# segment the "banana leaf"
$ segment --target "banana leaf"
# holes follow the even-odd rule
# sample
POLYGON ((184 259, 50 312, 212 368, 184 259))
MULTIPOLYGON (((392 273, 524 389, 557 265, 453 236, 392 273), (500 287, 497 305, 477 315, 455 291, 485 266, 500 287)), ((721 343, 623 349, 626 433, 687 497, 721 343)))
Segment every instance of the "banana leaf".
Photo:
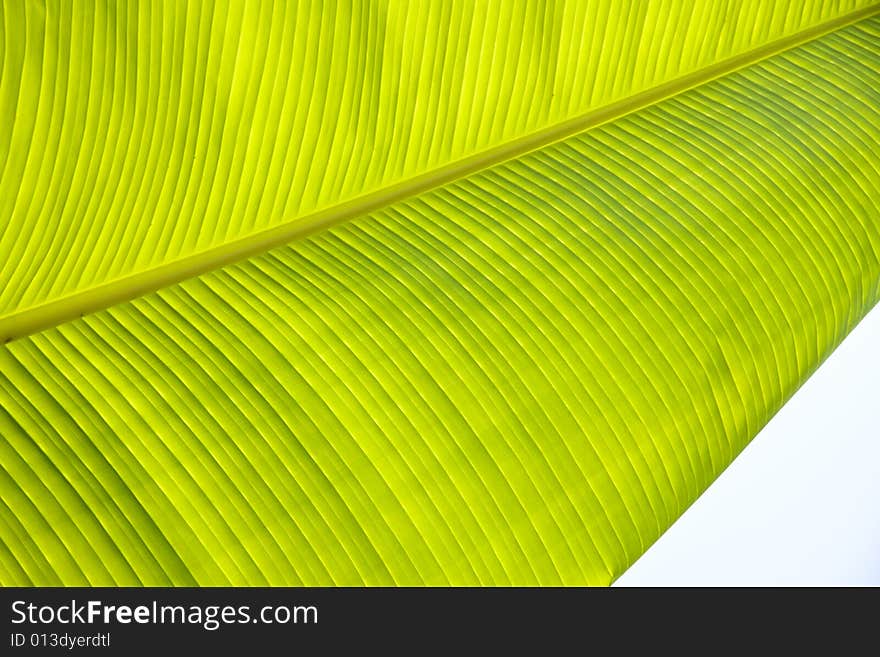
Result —
POLYGON ((611 2, 368 1, 346 3, 3 2, 0 6, 0 444, 0 585, 272 585, 609 584, 637 559, 713 481, 880 298, 880 8, 865 2, 611 2))

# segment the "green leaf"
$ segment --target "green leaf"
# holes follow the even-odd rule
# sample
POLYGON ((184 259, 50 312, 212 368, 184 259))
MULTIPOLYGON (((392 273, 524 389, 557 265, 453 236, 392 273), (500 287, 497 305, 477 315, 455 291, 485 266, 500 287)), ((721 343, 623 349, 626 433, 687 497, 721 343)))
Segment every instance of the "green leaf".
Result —
POLYGON ((290 241, 314 229, 349 219, 599 123, 873 11, 864 0, 785 0, 621 2, 614 0, 567 1, 291 2, 267 3, 249 12, 243 2, 146 3, 105 1, 88 4, 11 0, 0 7, 5 46, 0 96, 0 190, 0 339, 27 334, 290 241))
POLYGON ((633 562, 717 476, 880 297, 880 19, 849 13, 866 3, 563 3, 369 3, 348 10, 269 4, 247 13, 242 3, 47 5, 3 3, 1 104, 0 153, 6 156, 0 184, 0 334, 14 338, 0 353, 0 584, 607 584, 633 562))

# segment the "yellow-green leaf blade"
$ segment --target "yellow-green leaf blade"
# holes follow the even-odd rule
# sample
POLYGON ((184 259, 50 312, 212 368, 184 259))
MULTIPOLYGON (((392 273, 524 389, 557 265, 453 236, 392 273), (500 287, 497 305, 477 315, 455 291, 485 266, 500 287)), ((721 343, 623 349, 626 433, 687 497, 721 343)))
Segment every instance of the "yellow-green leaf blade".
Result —
POLYGON ((587 133, 274 251, 10 344, 0 355, 0 430, 4 436, 1 577, 4 583, 357 584, 608 583, 639 555, 716 476, 880 296, 880 120, 880 21, 872 19, 587 133))
MULTIPOLYGON (((5 47, 0 92, 0 319, 178 262, 173 271, 122 284, 123 291, 95 293, 109 305, 181 279, 202 253, 358 198, 547 128, 785 37, 871 6, 866 0, 776 0, 622 3, 615 0, 559 2, 363 2, 341 3, 267 2, 250 11, 240 2, 172 3, 44 3, 13 0, 0 5, 5 47)), ((51 325, 79 316, 77 300, 47 324, 51 325)), ((90 297, 82 313, 102 305, 90 297)), ((219 253, 208 258, 214 266, 226 262, 219 253)))

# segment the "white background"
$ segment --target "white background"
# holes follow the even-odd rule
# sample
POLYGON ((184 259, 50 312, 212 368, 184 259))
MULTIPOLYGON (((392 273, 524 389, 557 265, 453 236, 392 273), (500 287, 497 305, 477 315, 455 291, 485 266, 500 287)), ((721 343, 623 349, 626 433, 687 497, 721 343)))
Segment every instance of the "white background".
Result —
POLYGON ((621 586, 685 585, 880 585, 880 304, 859 325, 694 505, 616 582, 621 586))

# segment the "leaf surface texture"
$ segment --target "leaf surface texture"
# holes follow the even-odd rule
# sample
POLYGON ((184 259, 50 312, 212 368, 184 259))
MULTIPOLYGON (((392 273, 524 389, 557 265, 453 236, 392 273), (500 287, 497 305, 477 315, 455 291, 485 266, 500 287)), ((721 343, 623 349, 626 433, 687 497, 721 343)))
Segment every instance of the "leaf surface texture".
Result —
MULTIPOLYGON (((11 584, 608 584, 636 559, 716 477, 880 297, 880 19, 870 18, 610 122, 270 251, 9 343, 0 352, 0 582, 11 584)), ((4 4, 2 103, 17 103, 2 181, 2 309, 19 310, 300 216, 539 129, 852 9, 856 3, 743 3, 729 13, 718 3, 608 3, 486 4, 487 21, 467 3, 426 3, 409 14, 399 4, 363 3, 363 12, 309 12, 280 3, 237 17, 234 4, 185 20, 149 5, 96 6, 92 17, 61 3, 39 22, 37 5, 4 4), (53 69, 85 46, 105 57, 101 71, 76 58, 87 85, 53 69), (41 93, 32 98, 33 43, 12 37, 12 25, 48 45, 40 59, 41 93), (299 91, 277 92, 279 71, 302 71, 299 91), (21 151, 21 120, 32 120, 31 144, 21 151), (140 20, 162 37, 140 46, 140 20), (599 43, 584 26, 606 26, 599 43), (68 17, 69 35, 51 33, 68 17)))

